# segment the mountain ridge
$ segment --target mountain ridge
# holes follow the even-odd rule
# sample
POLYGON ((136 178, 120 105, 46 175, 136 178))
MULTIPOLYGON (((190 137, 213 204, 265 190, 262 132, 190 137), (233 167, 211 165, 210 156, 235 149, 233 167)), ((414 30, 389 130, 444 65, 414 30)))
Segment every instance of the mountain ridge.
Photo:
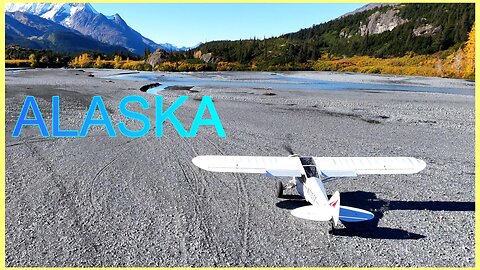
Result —
POLYGON ((158 44, 146 37, 145 37, 128 25, 119 14, 108 16, 98 12, 89 3, 29 3, 25 4, 17 3, 11 3, 6 5, 6 13, 20 12, 36 16, 53 22, 96 40, 100 42, 115 46, 121 46, 133 53, 141 55, 146 51, 153 51, 157 49, 162 49, 168 51, 175 51, 185 49, 184 47, 180 48, 168 43, 164 44, 158 44))
MULTIPOLYGON (((198 49, 204 54, 211 52, 215 59, 241 63, 266 62, 270 65, 293 63, 306 63, 329 53, 342 56, 364 55, 377 57, 394 56, 401 56, 409 52, 420 54, 427 54, 450 48, 464 42, 473 23, 475 13, 473 4, 369 4, 330 21, 276 37, 266 39, 213 41, 193 47, 176 47, 168 43, 158 44, 142 35, 127 24, 119 14, 108 16, 98 12, 89 4, 37 4, 7 4, 7 10, 18 10, 17 18, 28 17, 20 21, 6 20, 7 44, 20 40, 22 44, 39 47, 53 40, 58 43, 59 39, 48 39, 41 41, 38 31, 46 31, 43 36, 47 37, 52 34, 52 29, 65 32, 65 28, 76 34, 91 38, 101 43, 121 47, 138 55, 147 55, 151 52, 160 49, 168 52, 198 49), (39 23, 40 27, 32 27, 39 19, 47 20, 58 26, 39 23), (22 11, 30 16, 21 16, 22 11)), ((56 36, 74 37, 73 33, 56 36)), ((15 13, 5 12, 10 16, 15 13)))
POLYGON ((30 48, 37 49, 48 49, 63 52, 79 52, 91 50, 96 50, 110 53, 127 51, 125 48, 100 42, 89 37, 85 36, 78 32, 51 21, 38 16, 16 11, 18 12, 5 12, 5 25, 6 43, 19 45, 30 48))

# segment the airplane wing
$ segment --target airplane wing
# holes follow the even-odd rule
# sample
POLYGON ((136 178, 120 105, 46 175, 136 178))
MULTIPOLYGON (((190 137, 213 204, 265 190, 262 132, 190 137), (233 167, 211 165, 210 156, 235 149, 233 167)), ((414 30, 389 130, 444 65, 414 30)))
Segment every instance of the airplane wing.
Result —
POLYGON ((411 174, 420 172, 426 167, 426 163, 424 161, 411 157, 314 157, 317 168, 322 172, 322 176, 327 177, 345 177, 366 174, 411 174))
MULTIPOLYGON (((314 157, 315 164, 321 173, 321 177, 352 177, 364 174, 411 174, 419 172, 427 166, 424 161, 411 157, 314 157)), ((279 176, 300 177, 303 172, 302 164, 299 157, 248 156, 225 156, 214 155, 210 156, 197 156, 191 160, 199 168, 210 171, 217 172, 254 173, 265 174, 269 176, 279 176)))
POLYGON ((283 176, 300 177, 302 173, 302 165, 298 157, 247 156, 197 156, 191 160, 196 166, 202 169, 215 172, 225 172, 248 173, 253 173, 266 174, 269 176, 283 176))

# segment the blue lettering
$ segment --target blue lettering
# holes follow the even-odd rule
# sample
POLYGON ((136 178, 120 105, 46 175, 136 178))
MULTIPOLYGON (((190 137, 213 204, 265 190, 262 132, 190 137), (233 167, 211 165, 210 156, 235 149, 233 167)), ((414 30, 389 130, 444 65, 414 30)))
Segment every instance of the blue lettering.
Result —
MULTIPOLYGON (((191 126, 190 132, 188 132, 176 116, 175 113, 187 100, 189 96, 180 96, 163 112, 163 96, 155 96, 155 113, 156 117, 155 122, 156 126, 155 137, 163 137, 163 125, 168 119, 181 137, 196 137, 200 126, 214 126, 219 137, 227 137, 219 117, 213 102, 210 96, 204 96, 201 101, 191 126), (204 119, 205 115, 210 115, 210 118, 204 119)), ((51 124, 52 130, 52 137, 83 137, 87 136, 91 126, 103 126, 110 137, 117 137, 116 131, 101 96, 94 96, 91 102, 81 128, 80 131, 73 129, 61 129, 60 108, 60 96, 52 96, 52 120, 51 124)), ((133 121, 123 121, 118 123, 118 129, 122 135, 134 138, 145 136, 150 130, 152 124, 147 114, 142 113, 150 108, 149 103, 146 99, 140 96, 126 96, 119 102, 119 111, 126 118, 133 121), (139 112, 128 109, 129 103, 138 103, 142 111, 139 112), (137 120, 141 125, 139 129, 128 128, 126 123, 135 123, 137 120)), ((12 133, 12 137, 19 137, 21 133, 23 126, 37 126, 42 136, 46 137, 50 136, 42 115, 34 96, 27 96, 25 100, 17 122, 12 133), (33 116, 27 117, 31 110, 33 116)))
POLYGON ((34 96, 27 96, 26 98, 19 117, 16 124, 13 132, 11 137, 18 137, 20 134, 23 126, 27 126, 30 125, 34 126, 38 126, 43 137, 48 137, 49 133, 45 124, 44 120, 40 111, 37 103, 34 96), (32 119, 27 117, 28 112, 31 107, 34 118, 32 119))
POLYGON ((219 117, 215 108, 212 100, 210 96, 204 96, 197 111, 197 113, 192 124, 190 132, 189 137, 195 137, 197 133, 198 129, 200 125, 213 125, 216 129, 219 137, 225 137, 226 134, 222 125, 219 117), (211 119, 204 119, 202 118, 204 114, 205 109, 208 109, 209 113, 210 113, 211 119))
POLYGON ((81 129, 80 134, 81 137, 85 137, 89 130, 90 126, 95 125, 102 125, 106 127, 107 132, 110 137, 116 137, 116 134, 102 99, 100 96, 94 96, 91 103, 81 129), (100 119, 95 119, 94 116, 97 106, 100 114, 100 119))
POLYGON ((60 103, 59 96, 52 96, 52 136, 55 137, 77 137, 78 135, 78 131, 76 130, 61 130, 60 127, 60 103))
POLYGON ((163 107, 162 100, 162 96, 156 96, 156 137, 161 137, 163 134, 163 122, 169 119, 172 124, 175 128, 181 137, 187 137, 188 133, 174 114, 175 110, 179 108, 188 98, 188 96, 181 96, 162 114, 163 107))
POLYGON ((148 109, 149 105, 147 101, 143 98, 139 96, 127 96, 121 100, 119 105, 120 111, 125 117, 137 120, 143 123, 143 128, 137 131, 129 130, 124 122, 120 122, 118 125, 118 128, 123 135, 136 138, 146 135, 150 129, 150 119, 143 114, 137 112, 131 111, 126 108, 128 103, 133 102, 139 102, 143 110, 148 109))

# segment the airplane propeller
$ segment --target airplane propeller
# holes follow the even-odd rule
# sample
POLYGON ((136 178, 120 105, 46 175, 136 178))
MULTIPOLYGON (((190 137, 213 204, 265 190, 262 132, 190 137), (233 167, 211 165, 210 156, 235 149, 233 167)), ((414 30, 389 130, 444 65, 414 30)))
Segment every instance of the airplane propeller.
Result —
POLYGON ((295 154, 290 144, 284 144, 283 146, 286 151, 291 155, 294 155, 295 154))

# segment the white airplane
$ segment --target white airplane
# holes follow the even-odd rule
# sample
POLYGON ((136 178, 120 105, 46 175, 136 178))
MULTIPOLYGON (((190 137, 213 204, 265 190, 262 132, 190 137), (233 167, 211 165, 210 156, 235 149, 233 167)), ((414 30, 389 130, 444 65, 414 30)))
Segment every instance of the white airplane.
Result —
POLYGON ((324 184, 336 177, 354 177, 358 175, 377 174, 413 174, 421 171, 427 166, 424 161, 411 157, 319 157, 292 155, 286 157, 248 156, 197 156, 191 160, 198 167, 205 170, 215 172, 252 173, 266 174, 267 176, 284 177, 293 177, 285 187, 281 181, 277 181, 276 188, 277 197, 281 197, 285 189, 295 187, 297 191, 310 205, 297 208, 291 211, 294 216, 305 219, 320 221, 328 221, 332 219, 335 225, 341 220, 347 222, 356 222, 369 220, 375 217, 372 213, 361 209, 340 205, 340 196, 338 190, 328 199, 324 184))

